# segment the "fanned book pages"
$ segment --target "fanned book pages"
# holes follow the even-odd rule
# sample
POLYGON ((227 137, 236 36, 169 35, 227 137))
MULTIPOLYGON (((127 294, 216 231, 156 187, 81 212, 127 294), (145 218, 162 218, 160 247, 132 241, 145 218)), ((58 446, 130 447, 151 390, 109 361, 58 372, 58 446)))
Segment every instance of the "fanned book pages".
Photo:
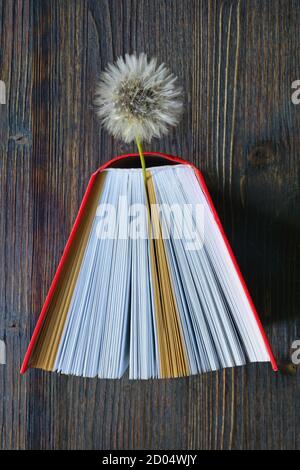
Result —
POLYGON ((265 334, 214 208, 200 172, 190 164, 180 159, 159 155, 148 155, 147 160, 147 191, 136 156, 119 157, 98 170, 91 179, 65 250, 47 297, 23 363, 21 373, 29 366, 59 373, 88 377, 119 378, 129 369, 129 378, 137 379, 178 377, 242 365, 248 362, 271 362, 275 371, 277 366, 265 334))

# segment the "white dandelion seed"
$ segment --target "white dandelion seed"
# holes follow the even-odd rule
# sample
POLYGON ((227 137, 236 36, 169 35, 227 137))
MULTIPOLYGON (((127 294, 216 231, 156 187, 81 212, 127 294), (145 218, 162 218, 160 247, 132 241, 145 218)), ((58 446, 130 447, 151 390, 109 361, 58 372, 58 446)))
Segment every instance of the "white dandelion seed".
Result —
POLYGON ((148 62, 146 54, 142 53, 138 56, 125 54, 125 58, 119 57, 115 64, 109 64, 105 71, 101 74, 99 82, 97 86, 95 100, 96 112, 105 127, 114 137, 123 139, 127 143, 137 139, 148 142, 154 137, 158 138, 167 133, 171 127, 177 124, 183 109, 182 90, 176 86, 177 77, 172 74, 164 64, 157 66, 157 59, 153 58, 148 62))

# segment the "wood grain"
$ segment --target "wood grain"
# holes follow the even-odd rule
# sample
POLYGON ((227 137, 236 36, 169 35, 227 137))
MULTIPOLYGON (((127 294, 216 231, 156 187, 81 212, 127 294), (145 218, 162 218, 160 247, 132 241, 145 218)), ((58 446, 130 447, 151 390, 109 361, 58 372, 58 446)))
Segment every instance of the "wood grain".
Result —
POLYGON ((0 186, 0 258, 3 274, 0 278, 0 339, 6 340, 8 365, 0 365, 0 446, 7 449, 300 449, 300 389, 299 370, 293 375, 272 372, 267 365, 254 365, 183 379, 154 381, 96 380, 68 377, 32 370, 22 377, 18 372, 28 342, 73 222, 90 175, 103 161, 133 148, 112 140, 98 125, 93 108, 93 91, 98 74, 106 64, 125 52, 144 51, 167 63, 179 77, 185 91, 186 110, 180 126, 165 139, 153 143, 151 149, 180 155, 196 164, 203 172, 279 362, 288 361, 292 340, 299 338, 299 269, 297 262, 299 243, 299 145, 300 107, 291 103, 291 83, 300 77, 299 40, 300 13, 298 0, 226 0, 0 0, 0 77, 7 85, 7 105, 0 105, 0 186))
POLYGON ((6 83, 6 105, 0 105, 0 207, 0 262, 2 269, 0 280, 0 336, 6 343, 6 365, 0 365, 0 395, 2 402, 0 409, 0 448, 24 448, 26 444, 27 430, 28 378, 21 380, 18 370, 29 333, 29 323, 32 311, 30 298, 32 286, 31 280, 32 272, 33 234, 31 224, 33 214, 31 186, 32 162, 32 137, 31 128, 33 109, 31 105, 32 91, 32 18, 30 1, 6 2, 0 1, 0 41, 1 45, 0 62, 1 79, 6 83))

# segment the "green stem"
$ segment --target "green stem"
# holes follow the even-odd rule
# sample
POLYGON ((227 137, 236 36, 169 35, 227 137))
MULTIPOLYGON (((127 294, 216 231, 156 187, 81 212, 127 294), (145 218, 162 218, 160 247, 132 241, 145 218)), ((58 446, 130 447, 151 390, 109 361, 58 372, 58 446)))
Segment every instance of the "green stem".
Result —
POLYGON ((140 137, 136 137, 136 141, 140 158, 141 163, 144 182, 146 200, 146 204, 148 209, 147 214, 148 212, 148 231, 149 239, 153 238, 152 237, 152 228, 151 221, 150 204, 148 190, 147 186, 146 171, 146 167, 145 160, 142 148, 141 142, 139 138, 140 137))
POLYGON ((145 159, 143 153, 141 142, 139 138, 140 137, 136 137, 136 141, 140 158, 142 168, 143 176, 145 187, 146 188, 147 188, 146 181, 146 168, 145 159))

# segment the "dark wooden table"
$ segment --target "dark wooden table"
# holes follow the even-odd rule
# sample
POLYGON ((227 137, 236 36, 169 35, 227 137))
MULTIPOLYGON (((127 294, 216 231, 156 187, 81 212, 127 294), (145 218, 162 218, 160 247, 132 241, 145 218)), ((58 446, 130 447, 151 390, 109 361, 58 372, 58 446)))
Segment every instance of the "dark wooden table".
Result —
POLYGON ((3 449, 255 449, 300 449, 300 374, 289 363, 292 342, 299 337, 299 266, 295 263, 299 242, 299 196, 300 106, 292 103, 292 82, 300 78, 300 0, 247 1, 187 0, 0 0, 0 77, 7 85, 7 105, 1 105, 0 124, 0 266, 0 338, 6 342, 8 364, 0 366, 0 444, 3 449), (178 76, 185 90, 185 114, 180 126, 165 139, 153 143, 151 149, 179 155, 195 163, 203 172, 283 372, 273 373, 269 365, 254 365, 179 380, 145 381, 80 379, 31 370, 24 376, 19 375, 20 364, 91 173, 102 163, 113 156, 133 149, 111 139, 99 126, 93 110, 93 93, 97 76, 107 63, 128 51, 144 51, 167 63, 178 76))

